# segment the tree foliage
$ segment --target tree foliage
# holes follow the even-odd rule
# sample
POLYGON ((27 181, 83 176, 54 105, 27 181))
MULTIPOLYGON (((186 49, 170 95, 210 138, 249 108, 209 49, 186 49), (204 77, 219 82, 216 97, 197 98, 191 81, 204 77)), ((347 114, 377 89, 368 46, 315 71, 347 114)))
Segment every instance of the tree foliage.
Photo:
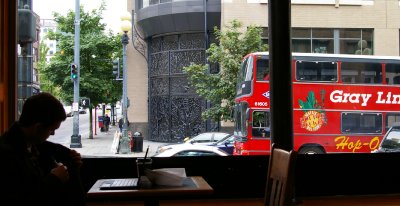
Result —
POLYGON ((209 65, 193 64, 182 69, 187 72, 190 84, 195 88, 197 93, 211 103, 211 107, 204 111, 202 115, 203 119, 213 119, 214 121, 225 120, 223 121, 232 120, 232 114, 234 107, 234 100, 236 92, 236 86, 238 71, 239 71, 242 59, 246 54, 257 51, 264 51, 268 50, 268 46, 262 42, 261 35, 263 29, 255 25, 250 25, 244 33, 241 32, 242 24, 237 20, 233 20, 223 31, 215 27, 214 32, 218 43, 212 43, 207 51, 209 63, 217 63, 220 67, 220 72, 216 74, 209 73, 209 65))
POLYGON ((48 80, 47 76, 43 75, 42 75, 46 66, 46 55, 50 49, 44 42, 43 39, 39 45, 39 60, 37 63, 37 67, 39 75, 40 87, 42 91, 52 93, 54 96, 59 97, 60 95, 59 93, 60 89, 55 86, 54 85, 51 81, 48 80))
MULTIPOLYGON (((101 23, 102 16, 105 6, 104 1, 99 9, 95 9, 90 12, 85 12, 83 6, 80 7, 80 54, 79 58, 80 68, 80 75, 79 92, 81 97, 86 97, 90 98, 92 104, 105 103, 113 103, 120 99, 122 94, 122 85, 120 81, 115 81, 115 77, 112 73, 112 60, 122 56, 122 50, 121 37, 118 35, 114 35, 111 31, 105 32, 105 24, 101 23)), ((74 83, 71 79, 70 74, 70 66, 74 61, 74 54, 75 12, 70 10, 64 17, 58 13, 52 13, 57 24, 57 29, 49 32, 47 38, 57 41, 57 51, 49 63, 40 71, 45 78, 54 86, 60 88, 59 96, 66 104, 73 102, 73 93, 74 83)))

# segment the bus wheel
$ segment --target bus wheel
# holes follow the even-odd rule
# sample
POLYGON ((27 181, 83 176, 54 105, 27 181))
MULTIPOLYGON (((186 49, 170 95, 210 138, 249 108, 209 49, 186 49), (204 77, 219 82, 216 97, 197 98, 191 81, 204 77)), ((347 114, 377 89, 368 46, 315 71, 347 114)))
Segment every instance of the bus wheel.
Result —
POLYGON ((305 147, 301 149, 300 148, 299 154, 324 154, 325 152, 319 147, 305 147))

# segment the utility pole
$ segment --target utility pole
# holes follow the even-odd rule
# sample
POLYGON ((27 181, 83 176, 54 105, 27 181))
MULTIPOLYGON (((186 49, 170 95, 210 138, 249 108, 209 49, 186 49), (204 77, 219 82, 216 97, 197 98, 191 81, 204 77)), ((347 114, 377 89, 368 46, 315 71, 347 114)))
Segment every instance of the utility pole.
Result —
POLYGON ((75 27, 74 44, 74 64, 75 66, 76 64, 78 73, 77 78, 73 79, 72 80, 74 84, 74 98, 72 106, 73 112, 73 133, 71 137, 71 141, 70 148, 82 148, 81 139, 81 135, 79 135, 79 91, 80 69, 80 16, 80 0, 75 0, 75 19, 74 23, 75 27))

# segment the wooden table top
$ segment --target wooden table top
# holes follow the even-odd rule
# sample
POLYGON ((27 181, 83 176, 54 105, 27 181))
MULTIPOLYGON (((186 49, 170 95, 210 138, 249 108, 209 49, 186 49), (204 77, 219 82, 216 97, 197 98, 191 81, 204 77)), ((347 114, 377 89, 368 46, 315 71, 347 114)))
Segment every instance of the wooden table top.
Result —
POLYGON ((96 182, 87 193, 87 197, 90 199, 104 198, 111 197, 113 198, 118 197, 123 197, 144 198, 149 197, 156 198, 169 197, 167 198, 176 197, 191 195, 195 196, 200 195, 207 195, 213 193, 213 188, 200 176, 189 176, 184 182, 182 186, 149 186, 149 182, 147 178, 140 178, 144 180, 139 189, 127 190, 100 190, 100 185, 105 181, 111 179, 100 179, 96 181, 96 182))

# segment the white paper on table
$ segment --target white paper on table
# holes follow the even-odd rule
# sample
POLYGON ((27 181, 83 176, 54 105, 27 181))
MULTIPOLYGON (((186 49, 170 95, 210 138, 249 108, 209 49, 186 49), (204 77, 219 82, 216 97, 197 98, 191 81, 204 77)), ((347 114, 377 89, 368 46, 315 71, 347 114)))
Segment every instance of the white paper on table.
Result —
POLYGON ((186 175, 185 168, 163 168, 161 169, 145 170, 145 174, 150 181, 154 184, 156 185, 171 186, 181 186, 183 185, 183 181, 185 180, 187 176, 186 175))

